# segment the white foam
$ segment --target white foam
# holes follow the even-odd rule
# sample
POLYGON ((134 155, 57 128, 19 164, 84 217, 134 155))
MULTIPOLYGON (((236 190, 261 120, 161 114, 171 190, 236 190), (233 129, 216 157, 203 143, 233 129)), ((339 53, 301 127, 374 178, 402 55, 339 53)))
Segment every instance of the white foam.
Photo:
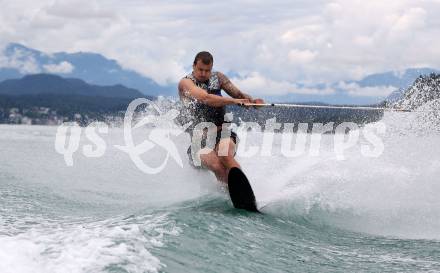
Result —
MULTIPOLYGON (((277 188, 279 192, 261 195, 266 197, 267 206, 263 208, 266 212, 283 216, 304 216, 322 223, 333 225, 346 229, 383 235, 414 238, 440 239, 440 185, 439 181, 440 173, 440 136, 434 128, 420 124, 420 116, 409 119, 409 115, 420 115, 417 113, 387 115, 383 121, 391 128, 383 138, 386 151, 378 158, 365 158, 359 151, 359 145, 347 151, 345 161, 339 161, 331 154, 331 141, 327 141, 319 158, 307 156, 289 159, 275 156, 271 159, 273 163, 268 169, 269 174, 262 175, 265 179, 254 178, 256 190, 271 188, 277 188), (291 161, 287 165, 284 161, 291 161)), ((333 138, 330 134, 325 138, 333 138)))
POLYGON ((153 217, 147 217, 140 219, 103 221, 84 223, 63 223, 47 225, 32 228, 23 233, 12 236, 0 236, 0 272, 4 273, 13 272, 70 272, 103 272, 112 267, 118 267, 128 272, 156 272, 164 266, 159 259, 150 253, 151 248, 161 246, 164 235, 178 236, 180 229, 167 221, 166 215, 153 217))

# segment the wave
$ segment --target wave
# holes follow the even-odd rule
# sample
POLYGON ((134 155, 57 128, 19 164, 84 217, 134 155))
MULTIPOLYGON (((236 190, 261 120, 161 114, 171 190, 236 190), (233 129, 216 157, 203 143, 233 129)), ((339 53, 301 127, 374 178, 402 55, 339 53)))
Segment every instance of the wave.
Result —
POLYGON ((30 228, 28 224, 22 227, 26 230, 12 236, 0 236, 0 260, 3 261, 0 266, 1 272, 25 272, 111 272, 116 271, 139 272, 158 272, 164 265, 149 250, 153 248, 162 246, 163 235, 177 236, 181 231, 164 215, 160 215, 125 218, 114 218, 101 221, 88 221, 84 219, 80 221, 56 222, 45 220, 38 220, 33 217, 31 221, 40 223, 30 228))
MULTIPOLYGON (((277 157, 271 159, 274 163, 268 168, 270 175, 265 175, 265 182, 261 181, 255 186, 265 212, 283 217, 303 217, 317 224, 331 225, 339 228, 374 234, 407 238, 440 239, 440 201, 437 197, 440 193, 440 185, 437 180, 440 175, 440 158, 439 111, 438 102, 431 102, 418 109, 419 112, 405 113, 387 113, 381 122, 386 125, 386 133, 381 137, 384 144, 384 152, 379 158, 366 158, 359 153, 359 144, 347 151, 344 160, 337 160, 331 150, 331 144, 326 146, 319 157, 306 156, 292 159, 277 157)), ((253 181, 259 181, 259 177, 254 177, 253 181)))

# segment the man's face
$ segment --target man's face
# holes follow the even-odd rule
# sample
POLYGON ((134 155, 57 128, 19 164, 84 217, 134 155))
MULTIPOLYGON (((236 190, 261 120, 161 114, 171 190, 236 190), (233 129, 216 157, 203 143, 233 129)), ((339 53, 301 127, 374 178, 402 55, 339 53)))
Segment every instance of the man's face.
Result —
POLYGON ((205 82, 210 78, 213 64, 212 63, 208 65, 205 64, 200 60, 199 59, 195 65, 193 65, 193 73, 195 77, 198 81, 205 82))

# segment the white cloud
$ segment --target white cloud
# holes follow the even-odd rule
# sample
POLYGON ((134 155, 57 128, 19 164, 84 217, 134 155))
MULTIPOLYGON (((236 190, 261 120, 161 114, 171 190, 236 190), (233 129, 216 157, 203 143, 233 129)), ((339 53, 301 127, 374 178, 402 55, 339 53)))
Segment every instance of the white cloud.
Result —
POLYGON ((51 73, 56 73, 67 74, 72 72, 74 68, 74 66, 70 63, 66 61, 64 61, 58 64, 49 64, 43 65, 43 69, 44 68, 46 72, 51 73))
POLYGON ((303 50, 293 49, 289 51, 288 56, 289 60, 293 63, 308 63, 312 61, 313 61, 318 54, 309 50, 303 50))
POLYGON ((417 7, 415 8, 411 8, 407 11, 402 14, 403 15, 397 16, 397 17, 393 25, 392 26, 391 31, 398 32, 407 32, 416 29, 424 28, 423 27, 425 23, 427 13, 423 8, 417 7))
POLYGON ((326 87, 321 89, 312 87, 306 87, 297 85, 297 84, 285 81, 274 81, 261 75, 256 72, 254 72, 242 78, 235 78, 231 79, 233 83, 241 87, 239 88, 247 92, 248 89, 253 95, 258 96, 263 96, 269 94, 275 96, 292 94, 319 95, 329 95, 335 92, 334 88, 326 87))
POLYGON ((307 42, 315 42, 323 38, 322 36, 324 30, 322 25, 318 24, 305 24, 307 25, 303 25, 289 29, 287 31, 282 34, 281 39, 283 42, 293 44, 299 43, 300 44, 307 42))
POLYGON ((32 74, 41 72, 41 69, 38 64, 34 57, 31 53, 19 49, 15 49, 13 53, 9 57, 3 56, 0 59, 0 67, 7 68, 13 68, 19 70, 23 74, 32 74))
POLYGON ((338 84, 338 88, 339 88, 346 92, 351 96, 360 97, 387 97, 393 92, 397 90, 397 88, 393 86, 372 86, 362 87, 355 83, 351 83, 341 82, 338 84))
POLYGON ((49 15, 63 18, 64 20, 68 18, 82 20, 89 20, 87 19, 95 20, 100 18, 111 19, 117 18, 116 17, 117 10, 112 10, 105 7, 105 5, 99 5, 97 1, 93 0, 71 0, 67 1, 56 1, 52 4, 48 5, 45 11, 49 15))
MULTIPOLYGON (((423 65, 440 68, 440 52, 435 45, 440 44, 440 6, 437 1, 392 0, 388 1, 375 0, 369 1, 334 0, 301 1, 275 0, 271 2, 234 0, 210 2, 198 0, 184 1, 146 1, 134 0, 120 1, 112 0, 101 2, 94 0, 36 0, 4 1, 0 13, 0 40, 19 43, 44 51, 93 51, 117 60, 125 67, 133 69, 163 84, 177 82, 190 68, 194 55, 201 50, 210 50, 215 56, 215 69, 222 71, 235 71, 244 75, 256 72, 275 83, 300 82, 311 85, 318 82, 327 83, 361 78, 372 73, 423 65)), ((32 63, 28 63, 26 70, 32 70, 32 63)))

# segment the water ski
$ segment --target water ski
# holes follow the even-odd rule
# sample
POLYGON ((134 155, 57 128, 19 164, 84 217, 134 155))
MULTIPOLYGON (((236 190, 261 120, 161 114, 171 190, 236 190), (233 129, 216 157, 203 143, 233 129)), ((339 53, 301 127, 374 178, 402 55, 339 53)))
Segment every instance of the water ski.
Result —
POLYGON ((245 174, 238 168, 235 167, 230 169, 228 176, 228 185, 230 197, 235 208, 243 209, 254 212, 259 212, 256 206, 256 202, 255 197, 253 191, 245 174))

